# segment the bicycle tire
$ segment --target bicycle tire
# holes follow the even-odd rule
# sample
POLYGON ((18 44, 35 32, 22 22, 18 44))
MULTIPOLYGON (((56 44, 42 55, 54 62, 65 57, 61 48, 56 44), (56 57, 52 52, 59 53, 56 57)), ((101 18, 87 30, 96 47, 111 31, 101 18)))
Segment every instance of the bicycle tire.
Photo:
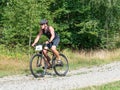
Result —
POLYGON ((30 70, 32 74, 35 78, 42 77, 44 77, 46 70, 46 64, 44 63, 45 64, 45 68, 44 69, 40 62, 43 62, 41 61, 45 58, 41 56, 43 55, 39 54, 34 54, 30 60, 30 70))
POLYGON ((55 72, 58 76, 65 76, 67 73, 69 69, 69 64, 67 58, 64 54, 59 54, 62 62, 63 64, 63 66, 60 66, 56 65, 55 61, 56 63, 56 57, 54 58, 52 62, 53 66, 53 68, 55 72))

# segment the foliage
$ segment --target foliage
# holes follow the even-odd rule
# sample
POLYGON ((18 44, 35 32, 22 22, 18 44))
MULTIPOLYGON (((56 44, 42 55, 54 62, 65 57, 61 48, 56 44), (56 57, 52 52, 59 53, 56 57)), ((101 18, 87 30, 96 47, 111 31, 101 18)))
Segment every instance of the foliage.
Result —
POLYGON ((3 33, 4 37, 4 42, 2 43, 4 43, 11 46, 20 45, 18 44, 26 45, 30 45, 31 43, 32 34, 36 35, 39 32, 36 30, 39 30, 39 21, 41 18, 45 18, 50 14, 46 11, 47 7, 43 9, 45 0, 28 0, 30 1, 22 0, 19 1, 15 0, 9 0, 6 7, 4 7, 4 13, 2 14, 3 16, 3 23, 4 21, 3 25, 4 29, 2 33, 3 33), (47 12, 44 12, 45 11, 47 12))
MULTIPOLYGON (((52 25, 59 34, 61 38, 61 41, 60 46, 62 49, 68 47, 68 48, 79 49, 83 49, 110 48, 114 48, 119 47, 120 37, 119 38, 120 32, 119 34, 120 26, 120 1, 118 0, 58 0, 28 0, 30 1, 22 0, 1 0, 0 3, 0 9, 1 7, 0 14, 0 38, 1 36, 0 42, 11 47, 14 47, 19 45, 30 46, 39 30, 39 20, 43 19, 45 18, 49 20, 49 24, 52 25)), ((41 43, 45 40, 44 36, 40 41, 41 43)))
POLYGON ((117 0, 98 0, 100 1, 92 0, 75 0, 77 1, 69 0, 63 0, 59 1, 55 0, 55 2, 51 5, 51 9, 54 16, 54 22, 56 22, 58 26, 60 32, 62 36, 62 43, 73 47, 74 48, 79 48, 77 49, 84 48, 88 48, 86 49, 95 48, 108 48, 108 46, 111 46, 111 42, 114 42, 115 38, 115 35, 118 34, 117 37, 119 35, 120 17, 120 8, 119 6, 120 2, 117 0))

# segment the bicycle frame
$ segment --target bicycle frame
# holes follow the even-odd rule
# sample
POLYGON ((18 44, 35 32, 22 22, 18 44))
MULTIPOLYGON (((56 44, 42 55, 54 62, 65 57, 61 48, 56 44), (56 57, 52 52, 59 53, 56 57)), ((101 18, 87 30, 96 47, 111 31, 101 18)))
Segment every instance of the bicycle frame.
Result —
POLYGON ((49 49, 44 49, 38 52, 40 53, 40 54, 46 58, 43 52, 43 50, 47 50, 47 52, 49 52, 52 56, 53 57, 56 55, 49 49))
MULTIPOLYGON (((44 61, 45 66, 46 65, 48 61, 46 61, 47 59, 43 52, 43 50, 47 50, 47 52, 51 54, 52 56, 52 58, 50 58, 51 63, 52 62, 53 60, 53 58, 54 60, 56 56, 55 55, 52 51, 53 50, 47 49, 42 49, 40 52, 39 50, 39 55, 40 53, 44 61)), ((51 64, 53 68, 53 66, 52 63, 51 64)))
POLYGON ((31 73, 35 76, 34 77, 38 78, 37 77, 43 76, 49 73, 49 70, 47 73, 47 69, 50 69, 48 67, 48 65, 49 61, 48 63, 47 59, 44 54, 44 50, 47 50, 48 54, 48 55, 50 58, 51 62, 50 63, 52 67, 51 67, 57 75, 61 76, 65 76, 69 69, 69 66, 68 61, 65 55, 61 53, 59 53, 59 54, 61 58, 62 64, 60 64, 60 65, 56 63, 56 55, 51 51, 53 50, 47 49, 43 49, 43 46, 41 44, 40 47, 38 46, 38 49, 35 50, 39 52, 35 52, 37 53, 33 55, 30 60, 30 69, 31 73), (42 49, 41 47, 42 46, 42 49))

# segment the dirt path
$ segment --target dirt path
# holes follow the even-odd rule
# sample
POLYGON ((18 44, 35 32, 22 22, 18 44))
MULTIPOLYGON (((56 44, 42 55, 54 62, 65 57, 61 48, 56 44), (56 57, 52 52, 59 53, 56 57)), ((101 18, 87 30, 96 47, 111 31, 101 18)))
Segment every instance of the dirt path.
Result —
POLYGON ((120 62, 115 62, 103 66, 88 68, 84 68, 77 70, 73 71, 69 71, 68 75, 64 77, 53 76, 47 75, 43 78, 34 79, 32 75, 28 76, 12 76, 1 78, 0 79, 0 90, 68 90, 72 89, 81 88, 94 85, 99 85, 111 82, 118 81, 120 80, 120 62))

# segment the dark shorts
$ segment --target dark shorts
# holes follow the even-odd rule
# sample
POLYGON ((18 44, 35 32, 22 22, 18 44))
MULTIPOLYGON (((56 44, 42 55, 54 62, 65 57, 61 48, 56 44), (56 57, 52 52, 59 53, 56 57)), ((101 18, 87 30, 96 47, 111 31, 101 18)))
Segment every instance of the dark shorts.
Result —
POLYGON ((51 43, 44 45, 50 49, 52 46, 56 46, 57 47, 60 41, 60 38, 59 37, 54 39, 53 40, 51 43))

